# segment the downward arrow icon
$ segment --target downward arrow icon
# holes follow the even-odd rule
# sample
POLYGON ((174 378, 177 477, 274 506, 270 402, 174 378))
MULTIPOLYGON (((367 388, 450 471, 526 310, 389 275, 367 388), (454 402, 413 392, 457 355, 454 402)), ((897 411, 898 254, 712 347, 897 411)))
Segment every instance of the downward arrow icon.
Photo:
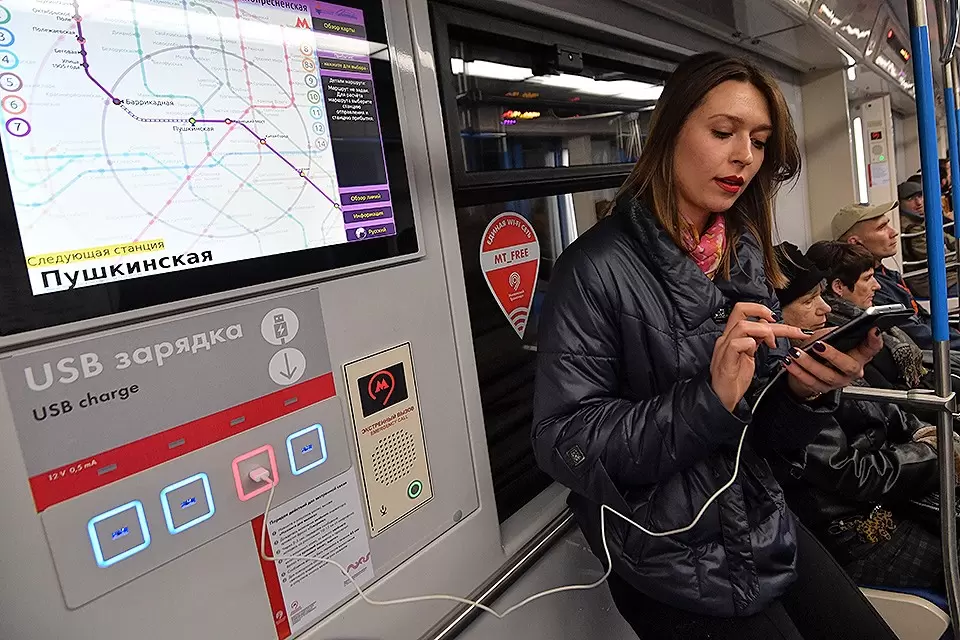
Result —
POLYGON ((298 371, 298 367, 293 367, 291 371, 291 367, 288 354, 284 353, 283 357, 285 365, 285 369, 278 373, 283 376, 288 380, 293 379, 296 375, 298 371))

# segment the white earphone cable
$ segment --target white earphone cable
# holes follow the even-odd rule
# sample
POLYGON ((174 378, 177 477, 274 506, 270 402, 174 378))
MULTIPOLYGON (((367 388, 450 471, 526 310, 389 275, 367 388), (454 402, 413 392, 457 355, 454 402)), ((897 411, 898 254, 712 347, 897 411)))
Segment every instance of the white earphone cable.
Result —
MULTIPOLYGON (((656 532, 650 531, 606 504, 600 505, 600 528, 604 551, 606 570, 600 578, 592 583, 561 586, 540 592, 530 596, 500 613, 490 607, 463 597, 444 594, 423 595, 387 600, 373 600, 342 565, 332 559, 313 556, 287 555, 268 555, 265 550, 267 520, 277 484, 271 483, 261 528, 259 550, 261 558, 266 561, 311 561, 335 566, 353 585, 360 597, 369 604, 376 606, 387 606, 439 600, 456 602, 478 608, 500 619, 541 598, 568 591, 589 590, 598 587, 606 581, 612 570, 612 561, 606 533, 606 512, 611 513, 651 537, 666 537, 687 532, 696 526, 712 503, 724 492, 734 484, 739 473, 742 452, 749 424, 744 426, 738 443, 733 471, 729 480, 707 499, 692 521, 686 526, 668 531, 656 532)), ((777 381, 783 372, 782 368, 760 392, 752 408, 754 413, 767 392, 777 381)))

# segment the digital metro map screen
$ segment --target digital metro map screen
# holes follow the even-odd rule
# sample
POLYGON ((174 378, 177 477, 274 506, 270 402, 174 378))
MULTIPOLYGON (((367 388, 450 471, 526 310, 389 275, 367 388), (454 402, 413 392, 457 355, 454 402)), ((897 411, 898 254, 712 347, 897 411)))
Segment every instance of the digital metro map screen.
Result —
POLYGON ((337 4, 309 0, 22 0, 0 3, 0 137, 6 193, 0 192, 0 242, 0 333, 7 334, 414 253, 418 250, 381 3, 376 0, 342 0, 337 4))

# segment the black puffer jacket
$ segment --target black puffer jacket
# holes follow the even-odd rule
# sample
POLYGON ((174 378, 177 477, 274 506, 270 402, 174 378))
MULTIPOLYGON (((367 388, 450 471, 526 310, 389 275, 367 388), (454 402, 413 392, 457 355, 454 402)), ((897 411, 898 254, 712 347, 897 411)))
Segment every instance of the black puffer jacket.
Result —
MULTIPOLYGON (((613 212, 568 248, 557 263, 539 326, 538 361, 534 411, 533 444, 538 463, 547 473, 573 491, 569 502, 596 555, 603 557, 600 529, 600 503, 607 504, 652 531, 672 530, 689 524, 709 497, 731 477, 741 431, 752 421, 751 437, 774 449, 799 449, 811 441, 836 405, 837 394, 829 394, 816 409, 790 401, 787 390, 777 385, 768 393, 755 417, 745 399, 731 415, 712 391, 708 368, 716 340, 722 332, 723 310, 740 301, 763 303, 777 312, 775 297, 764 276, 760 249, 752 237, 742 236, 729 280, 710 281, 674 243, 640 204, 622 198, 613 212)), ((616 572, 639 590, 666 603, 699 613, 730 617, 751 615, 782 594, 793 581, 796 550, 794 523, 767 463, 746 445, 737 482, 709 507, 699 524, 689 532, 671 537, 650 537, 608 513, 607 536, 616 572)), ((758 354, 758 364, 772 359, 764 347, 758 354)), ((759 375, 769 375, 769 368, 761 363, 759 375)))
POLYGON ((935 449, 924 443, 911 441, 913 434, 926 424, 913 415, 902 411, 896 405, 844 399, 827 427, 805 449, 782 453, 770 459, 776 475, 784 488, 789 505, 805 525, 809 527, 842 562, 847 562, 844 552, 853 535, 841 534, 834 526, 839 520, 868 515, 879 504, 895 507, 898 502, 924 496, 938 487, 938 463, 935 449))

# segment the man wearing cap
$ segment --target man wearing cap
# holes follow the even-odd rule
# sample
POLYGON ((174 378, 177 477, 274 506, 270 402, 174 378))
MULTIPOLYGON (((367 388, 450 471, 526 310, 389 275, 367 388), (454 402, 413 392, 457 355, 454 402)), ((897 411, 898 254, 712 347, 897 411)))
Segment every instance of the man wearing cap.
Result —
MULTIPOLYGON (((901 239, 904 262, 921 262, 924 264, 911 269, 921 269, 925 267, 927 258, 925 235, 924 204, 922 187, 914 182, 907 181, 898 186, 899 209, 902 235, 901 239)), ((906 278, 906 283, 914 295, 925 299, 929 298, 929 282, 926 272, 921 275, 906 278)), ((957 296, 957 268, 948 268, 947 273, 948 296, 957 296)), ((944 232, 945 252, 948 255, 956 250, 956 240, 954 236, 944 232)))
MULTIPOLYGON (((928 350, 934 348, 930 314, 919 305, 899 272, 886 268, 881 261, 896 254, 899 233, 890 223, 888 213, 898 206, 898 201, 881 205, 853 204, 842 208, 834 217, 832 223, 832 233, 835 240, 861 245, 872 253, 876 261, 875 277, 881 288, 874 295, 874 306, 899 303, 914 310, 914 316, 900 325, 921 349, 928 350)), ((950 328, 951 349, 960 349, 960 332, 950 328)))

